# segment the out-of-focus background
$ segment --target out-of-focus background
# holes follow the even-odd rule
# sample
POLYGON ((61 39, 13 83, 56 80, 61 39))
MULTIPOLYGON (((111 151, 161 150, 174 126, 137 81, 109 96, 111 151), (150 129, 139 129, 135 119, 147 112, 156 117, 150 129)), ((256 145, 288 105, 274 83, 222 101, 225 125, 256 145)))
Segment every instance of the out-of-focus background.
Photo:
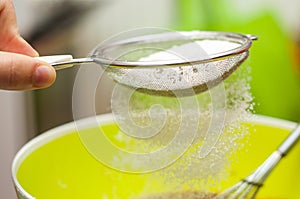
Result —
MULTIPOLYGON (((300 120, 300 55, 299 51, 300 25, 300 0, 254 0, 250 1, 230 0, 166 0, 162 1, 144 0, 14 0, 20 33, 43 55, 67 53, 77 57, 87 56, 97 44, 113 35, 123 31, 141 27, 160 27, 178 30, 207 30, 230 31, 253 34, 259 36, 259 41, 255 43, 251 49, 250 64, 252 71, 251 87, 255 102, 255 113, 296 121, 300 120)), ((10 168, 13 157, 20 147, 30 139, 48 129, 73 120, 72 111, 72 89, 78 67, 57 72, 57 82, 50 88, 38 91, 24 92, 18 92, 0 91, 0 198, 7 199, 12 199, 16 198, 10 176, 10 168)), ((103 78, 100 89, 97 93, 97 103, 96 108, 97 114, 110 112, 110 94, 114 83, 107 78, 103 78)), ((100 70, 95 66, 88 66, 92 69, 82 79, 78 80, 81 85, 80 89, 83 102, 85 99, 85 93, 90 88, 89 79, 94 73, 100 70)), ((80 103, 75 105, 82 111, 81 116, 88 116, 89 112, 85 113, 85 107, 80 107, 80 103)))

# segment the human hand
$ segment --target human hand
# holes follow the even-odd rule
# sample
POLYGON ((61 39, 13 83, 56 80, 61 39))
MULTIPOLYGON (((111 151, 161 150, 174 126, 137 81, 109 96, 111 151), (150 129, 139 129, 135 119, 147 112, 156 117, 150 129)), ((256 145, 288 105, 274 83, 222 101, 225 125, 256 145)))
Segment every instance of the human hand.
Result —
POLYGON ((46 63, 38 60, 34 58, 39 54, 22 38, 18 32, 18 30, 14 8, 12 0, 0 0, 0 89, 11 90, 31 90, 40 88, 44 88, 50 86, 54 82, 56 77, 56 73, 53 67, 46 63))

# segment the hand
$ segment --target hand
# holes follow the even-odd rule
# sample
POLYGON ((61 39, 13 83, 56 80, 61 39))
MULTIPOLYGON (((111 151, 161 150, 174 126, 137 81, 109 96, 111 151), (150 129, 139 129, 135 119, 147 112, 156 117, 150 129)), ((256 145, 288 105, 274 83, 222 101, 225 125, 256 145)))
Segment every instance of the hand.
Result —
POLYGON ((12 0, 0 0, 0 89, 13 90, 31 90, 40 88, 44 88, 49 86, 55 81, 56 75, 54 68, 48 64, 37 60, 37 59, 32 58, 38 56, 38 53, 22 38, 18 32, 18 30, 14 8, 12 0))

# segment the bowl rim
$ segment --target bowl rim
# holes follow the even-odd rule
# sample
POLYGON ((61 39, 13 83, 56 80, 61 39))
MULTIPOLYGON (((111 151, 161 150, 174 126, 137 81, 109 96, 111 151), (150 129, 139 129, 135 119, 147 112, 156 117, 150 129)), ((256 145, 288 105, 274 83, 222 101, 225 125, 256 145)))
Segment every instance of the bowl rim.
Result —
MULTIPOLYGON (((89 117, 74 121, 58 126, 46 131, 32 139, 23 146, 16 154, 13 160, 11 169, 12 179, 15 187, 18 194, 21 194, 24 198, 29 199, 36 199, 31 195, 22 187, 17 178, 17 172, 21 164, 24 160, 30 154, 37 149, 47 143, 65 135, 67 135, 79 130, 93 127, 94 125, 95 117, 98 124, 101 122, 101 125, 106 125, 115 123, 115 121, 112 113, 107 113, 109 114, 104 114, 96 116, 89 117)), ((292 130, 297 124, 297 123, 290 121, 273 117, 261 115, 253 115, 245 122, 252 123, 260 125, 269 126, 290 130, 292 130)))

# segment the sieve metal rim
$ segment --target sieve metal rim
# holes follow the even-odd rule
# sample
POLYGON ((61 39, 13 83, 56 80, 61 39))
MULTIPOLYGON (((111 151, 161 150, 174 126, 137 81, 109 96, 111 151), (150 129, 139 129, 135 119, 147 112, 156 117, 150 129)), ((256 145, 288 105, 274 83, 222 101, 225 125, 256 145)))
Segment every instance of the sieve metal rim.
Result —
POLYGON ((192 65, 197 64, 201 64, 220 60, 228 58, 248 51, 252 44, 252 40, 257 40, 257 37, 253 35, 236 33, 232 32, 210 31, 191 31, 187 32, 183 31, 179 31, 177 32, 167 32, 163 33, 146 35, 123 40, 119 41, 100 47, 96 47, 91 56, 94 62, 98 63, 107 68, 149 68, 168 67, 192 65), (219 53, 213 54, 209 58, 195 59, 186 61, 184 60, 150 61, 136 61, 114 60, 109 59, 102 57, 105 51, 112 48, 119 48, 127 45, 144 44, 153 42, 166 41, 171 41, 177 39, 184 40, 221 40, 233 42, 241 44, 239 47, 219 53))

